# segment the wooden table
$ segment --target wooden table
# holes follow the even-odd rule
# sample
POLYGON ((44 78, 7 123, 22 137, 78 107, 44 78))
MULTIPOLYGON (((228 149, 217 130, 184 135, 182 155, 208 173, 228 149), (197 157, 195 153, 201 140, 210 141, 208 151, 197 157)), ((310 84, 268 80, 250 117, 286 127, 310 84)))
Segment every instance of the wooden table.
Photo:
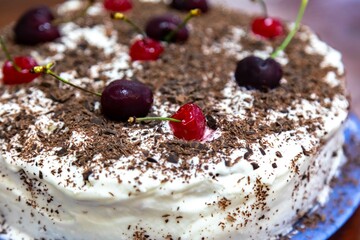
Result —
MULTIPOLYGON (((334 0, 332 1, 323 1, 326 7, 322 6, 320 1, 314 1, 310 3, 308 11, 310 15, 305 17, 305 22, 310 25, 311 22, 316 22, 315 30, 321 33, 326 33, 327 28, 324 28, 324 24, 331 24, 331 29, 341 28, 348 25, 338 26, 344 23, 344 19, 350 19, 349 13, 354 12, 350 9, 356 9, 356 13, 358 13, 359 6, 360 1, 352 1, 334 0), (348 4, 345 9, 347 14, 346 16, 336 15, 336 22, 334 19, 330 20, 322 17, 317 17, 316 12, 321 10, 323 14, 326 11, 333 12, 343 12, 339 8, 340 2, 348 4)), ((356 81, 356 77, 360 75, 360 68, 357 66, 360 62, 360 45, 357 37, 356 42, 353 35, 349 34, 349 36, 343 36, 343 38, 337 42, 338 48, 344 53, 345 63, 348 62, 347 69, 350 76, 348 80, 350 87, 349 89, 353 96, 353 111, 360 115, 360 94, 356 94, 360 91, 360 85, 356 81), (348 42, 352 42, 352 48, 348 48, 349 44, 344 44, 348 42)), ((54 5, 64 1, 58 0, 0 0, 0 27, 1 27, 17 19, 20 14, 31 6, 35 6, 39 4, 54 5)), ((330 240, 360 240, 360 209, 358 209, 354 215, 330 240)), ((275 15, 283 16, 290 19, 290 15, 295 16, 299 1, 288 1, 285 5, 284 0, 271 3, 273 2, 270 0, 269 10, 275 15)), ((358 32, 355 32, 359 38, 360 34, 360 22, 359 20, 356 24, 358 32)), ((232 4, 240 0, 227 0, 232 4)), ((358 14, 355 16, 360 20, 358 14)))

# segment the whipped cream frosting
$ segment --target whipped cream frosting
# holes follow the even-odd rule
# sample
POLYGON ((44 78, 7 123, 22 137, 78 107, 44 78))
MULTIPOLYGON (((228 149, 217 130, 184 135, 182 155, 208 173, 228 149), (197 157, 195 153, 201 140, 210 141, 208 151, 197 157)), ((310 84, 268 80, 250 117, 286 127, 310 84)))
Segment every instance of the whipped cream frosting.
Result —
MULTIPOLYGON (((347 116, 349 104, 343 88, 344 67, 339 53, 324 43, 308 28, 303 26, 298 38, 306 45, 305 51, 310 55, 315 54, 324 58, 319 67, 329 69, 325 78, 316 80, 324 83, 331 89, 338 87, 338 92, 328 97, 318 96, 315 91, 308 99, 299 97, 283 110, 268 109, 265 116, 258 120, 255 113, 248 114, 256 102, 256 91, 237 86, 232 72, 227 73, 228 80, 220 93, 221 97, 209 96, 218 117, 216 130, 209 130, 207 137, 200 143, 183 143, 196 145, 199 154, 188 157, 163 157, 172 154, 156 147, 160 143, 176 141, 166 121, 149 127, 125 125, 122 130, 127 138, 118 140, 137 147, 131 154, 123 154, 115 159, 103 159, 106 153, 100 151, 93 155, 86 165, 77 164, 80 152, 96 144, 96 139, 84 129, 70 130, 70 126, 54 117, 56 110, 61 103, 53 100, 38 86, 41 79, 37 79, 34 85, 14 92, 4 86, 0 99, 0 119, 2 131, 10 131, 14 127, 8 124, 15 116, 23 111, 34 117, 33 123, 9 139, 0 136, 1 151, 0 160, 0 213, 6 221, 10 238, 17 238, 19 232, 26 235, 25 239, 43 238, 50 239, 260 239, 275 239, 289 232, 297 219, 311 209, 317 201, 324 202, 329 191, 328 184, 344 161, 342 146, 344 142, 342 125, 347 116), (221 124, 235 125, 244 122, 257 121, 258 126, 279 125, 281 131, 262 133, 260 141, 250 141, 252 132, 260 129, 243 129, 250 136, 234 135, 230 146, 222 140, 226 133, 221 124), (63 144, 73 151, 64 151, 63 146, 43 147, 44 140, 67 134, 69 138, 63 144), (19 149, 31 149, 34 145, 41 150, 26 158, 19 149), (292 123, 291 130, 278 121, 284 117, 292 123), (144 162, 144 153, 150 151, 152 155, 144 162)), ((77 48, 81 41, 86 41, 90 46, 102 50, 108 61, 95 63, 88 69, 87 76, 80 76, 78 72, 71 69, 61 72, 61 76, 81 86, 101 89, 111 81, 125 77, 131 78, 146 67, 140 62, 131 62, 126 45, 122 43, 113 23, 105 19, 103 23, 86 27, 71 22, 61 25, 63 37, 56 42, 46 44, 47 48, 55 52, 53 56, 40 56, 36 50, 30 54, 41 64, 66 61, 66 51, 77 48), (106 81, 93 81, 101 76, 107 76, 106 81)), ((198 49, 206 57, 221 53, 227 58, 241 59, 251 54, 262 57, 268 56, 273 50, 273 43, 265 41, 263 49, 249 51, 240 43, 249 33, 239 26, 232 26, 224 36, 212 42, 207 42, 198 49)), ((163 100, 161 90, 154 93, 153 115, 168 116, 177 111, 179 104, 163 100)), ((82 8, 81 1, 67 1, 57 9, 59 15, 82 8)), ((98 2, 88 10, 90 16, 107 15, 98 2)), ((67 86, 59 85, 60 89, 73 92, 76 98, 82 98, 84 94, 67 86)), ((284 66, 290 63, 289 56, 284 52, 276 59, 284 66)), ((100 109, 100 102, 95 98, 93 105, 95 111, 100 109)), ((213 31, 210 25, 204 32, 211 36, 213 31)), ((286 73, 280 83, 285 85, 288 81, 286 73)), ((186 52, 186 45, 178 47, 182 52, 186 52)), ((91 55, 90 49, 86 49, 84 55, 91 55)), ((204 79, 215 77, 205 73, 204 79)))

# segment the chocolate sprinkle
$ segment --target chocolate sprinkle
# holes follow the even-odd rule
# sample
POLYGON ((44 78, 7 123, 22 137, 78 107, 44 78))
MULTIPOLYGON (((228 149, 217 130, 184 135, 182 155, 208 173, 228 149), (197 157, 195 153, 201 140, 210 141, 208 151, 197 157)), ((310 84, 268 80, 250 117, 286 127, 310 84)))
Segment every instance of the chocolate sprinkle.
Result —
POLYGON ((253 168, 253 170, 255 170, 259 168, 259 165, 257 163, 253 162, 251 162, 251 164, 253 168))

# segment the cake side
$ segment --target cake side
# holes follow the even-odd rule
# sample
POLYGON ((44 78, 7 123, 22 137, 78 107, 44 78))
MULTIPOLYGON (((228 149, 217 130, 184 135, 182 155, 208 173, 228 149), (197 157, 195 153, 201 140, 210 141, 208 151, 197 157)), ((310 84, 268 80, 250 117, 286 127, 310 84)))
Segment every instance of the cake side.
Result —
MULTIPOLYGON (((126 77, 134 77, 152 87, 156 96, 151 115, 169 115, 185 102, 194 101, 200 105, 212 123, 208 138, 202 142, 184 142, 173 137, 167 123, 152 123, 136 126, 108 121, 101 114, 98 99, 61 85, 46 77, 37 80, 29 85, 10 88, 1 86, 0 115, 1 125, 1 187, 3 204, 0 208, 8 223, 27 231, 35 229, 29 234, 34 237, 87 239, 140 236, 148 235, 155 240, 168 237, 188 239, 200 236, 209 239, 236 237, 254 239, 275 237, 287 232, 297 217, 314 205, 317 195, 329 182, 342 159, 342 125, 349 111, 343 81, 344 72, 340 54, 319 40, 308 28, 304 27, 286 52, 278 59, 284 66, 285 74, 280 87, 267 93, 238 87, 233 78, 236 61, 252 53, 259 56, 267 56, 278 43, 258 39, 247 32, 249 16, 217 8, 193 22, 191 39, 186 45, 170 45, 162 58, 156 62, 145 63, 131 62, 127 52, 127 44, 135 34, 122 24, 112 23, 100 6, 96 5, 89 10, 89 18, 61 26, 64 36, 55 43, 25 49, 41 63, 58 60, 56 68, 65 77, 85 87, 100 90, 112 80, 126 77), (17 212, 29 212, 19 221, 17 212), (222 19, 211 24, 211 19, 222 19)), ((168 10, 165 6, 151 3, 136 3, 133 14, 139 22, 145 22, 148 17, 168 10)), ((76 0, 62 5, 59 15, 81 6, 76 0)), ((10 44, 9 48, 15 52, 25 50, 10 44)))

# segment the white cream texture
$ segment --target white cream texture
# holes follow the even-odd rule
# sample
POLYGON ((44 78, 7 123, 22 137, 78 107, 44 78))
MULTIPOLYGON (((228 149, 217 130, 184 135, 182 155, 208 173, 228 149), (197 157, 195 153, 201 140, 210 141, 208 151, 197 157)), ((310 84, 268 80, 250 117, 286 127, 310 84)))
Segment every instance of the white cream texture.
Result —
MULTIPOLYGON (((77 159, 73 154, 58 158, 55 153, 58 148, 40 154, 28 162, 19 159, 14 149, 7 151, 7 144, 0 141, 4 154, 0 159, 0 213, 4 216, 8 233, 6 237, 16 239, 46 238, 51 239, 134 239, 134 232, 145 232, 152 239, 164 239, 170 235, 174 239, 246 239, 271 239, 278 235, 289 232, 298 214, 305 213, 313 207, 317 198, 326 199, 328 192, 321 193, 328 184, 343 160, 342 145, 344 141, 341 126, 347 116, 348 101, 340 94, 333 99, 331 110, 304 100, 298 104, 296 109, 289 109, 289 118, 296 120, 298 112, 306 118, 319 117, 323 119, 323 130, 317 130, 317 138, 301 128, 264 137, 264 141, 272 142, 272 147, 266 150, 266 155, 262 155, 257 144, 251 145, 254 152, 251 158, 257 160, 259 168, 254 170, 250 162, 243 160, 230 167, 208 161, 209 171, 197 172, 194 167, 187 180, 174 176, 171 181, 163 182, 172 172, 173 163, 163 163, 169 165, 169 170, 160 172, 155 168, 142 172, 138 170, 124 170, 120 167, 128 165, 130 160, 140 162, 141 153, 118 159, 109 169, 100 169, 94 162, 93 173, 85 184, 82 174, 85 170, 71 164, 77 159), (304 156, 301 145, 308 151, 319 144, 320 139, 328 141, 315 155, 304 156), (267 196, 262 199, 255 193, 266 189, 267 196), (275 151, 280 151, 283 157, 275 160, 275 151), (217 177, 209 178, 209 172, 217 173, 217 177), (303 176, 309 174, 309 180, 303 180, 303 176), (27 234, 20 237, 19 231, 27 234), (274 160, 278 167, 273 167, 274 160), (296 165, 299 171, 293 170, 296 165)), ((34 53, 40 63, 63 59, 64 50, 75 47, 78 40, 87 39, 89 43, 104 49, 107 54, 116 53, 112 65, 117 69, 108 72, 109 80, 121 77, 115 75, 118 69, 125 69, 132 64, 141 68, 139 63, 131 63, 126 47, 118 44, 116 31, 108 35, 104 26, 83 29, 72 23, 63 25, 64 35, 60 43, 50 43, 49 47, 58 50, 58 54, 52 58, 42 59, 34 53), (92 41, 94 35, 97 41, 92 41)), ((51 121, 51 117, 55 104, 39 90, 34 89, 31 96, 21 91, 17 93, 24 101, 20 104, 11 100, 9 95, 3 94, 2 99, 9 98, 8 102, 0 104, 0 122, 26 107, 37 117, 35 125, 28 128, 29 141, 37 141, 34 131, 39 130, 53 138, 55 129, 62 127, 64 123, 51 121)), ((243 88, 241 92, 229 75, 229 83, 224 89, 224 99, 215 105, 224 114, 232 114, 232 119, 245 119, 244 110, 253 104, 242 99, 253 97, 243 88)), ((326 56, 323 65, 335 67, 340 74, 344 72, 339 53, 329 47, 309 31, 303 36, 310 39, 309 52, 320 53, 326 56)), ((233 36, 202 50, 206 54, 222 49, 240 58, 250 54, 244 51, 238 41, 243 33, 241 29, 233 29, 233 36)), ((155 94, 154 112, 160 115, 169 115, 178 107, 170 103, 160 103, 155 94)), ((80 148, 93 139, 81 132, 74 132, 68 142, 80 148)), ((59 11, 75 9, 82 5, 77 1, 70 1, 63 4, 59 11)), ((107 64, 100 64, 90 68, 91 77, 96 77, 97 71, 109 69, 107 64)), ((245 155, 246 149, 233 149, 230 156, 233 160, 245 155)), ((341 84, 335 73, 324 79, 332 85, 341 84)), ((152 144, 153 138, 143 139, 139 148, 145 150, 152 144)), ((282 113, 270 112, 267 123, 275 122, 282 113)), ((153 130, 162 142, 172 138, 171 134, 160 134, 153 130)), ((90 8, 91 15, 102 12, 100 4, 90 8)), ((79 77, 70 71, 64 75, 74 81, 79 77)), ((255 52, 259 57, 273 51, 269 46, 265 52, 255 52)), ((283 64, 287 64, 287 57, 284 53, 278 60, 283 64)), ((22 147, 15 136, 10 143, 22 147)), ((134 131, 133 135, 139 138, 143 135, 141 131, 134 131)), ((191 161, 195 167, 200 160, 194 157, 191 161)), ((163 122, 163 130, 170 132, 168 125, 163 122)), ((158 159, 162 153, 158 152, 153 158, 158 159)), ((214 137, 222 135, 218 129, 214 137)), ((92 79, 81 79, 78 84, 92 79)), ((220 150, 216 158, 222 159, 220 150)), ((126 75, 131 76, 133 72, 127 71, 126 75)))

